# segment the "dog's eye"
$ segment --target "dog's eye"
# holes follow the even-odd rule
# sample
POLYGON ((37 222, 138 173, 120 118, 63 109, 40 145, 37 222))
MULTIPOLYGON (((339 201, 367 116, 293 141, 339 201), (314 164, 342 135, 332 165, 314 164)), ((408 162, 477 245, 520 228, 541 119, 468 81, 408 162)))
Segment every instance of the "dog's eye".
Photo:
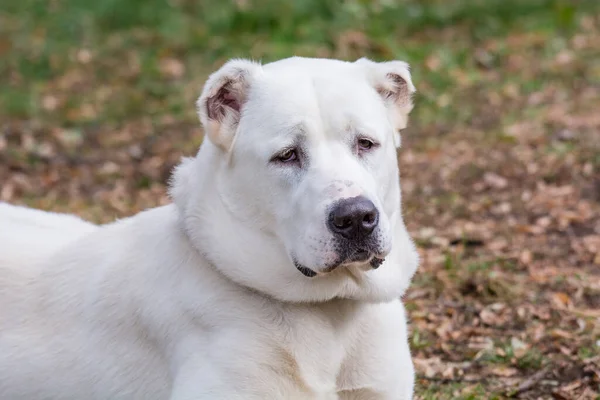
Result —
POLYGON ((299 158, 298 157, 296 149, 288 149, 277 156, 274 158, 278 161, 285 163, 287 163, 295 161, 299 158))
POLYGON ((357 144, 359 152, 363 152, 368 151, 375 147, 376 145, 374 142, 369 139, 363 138, 362 138, 358 140, 357 144))

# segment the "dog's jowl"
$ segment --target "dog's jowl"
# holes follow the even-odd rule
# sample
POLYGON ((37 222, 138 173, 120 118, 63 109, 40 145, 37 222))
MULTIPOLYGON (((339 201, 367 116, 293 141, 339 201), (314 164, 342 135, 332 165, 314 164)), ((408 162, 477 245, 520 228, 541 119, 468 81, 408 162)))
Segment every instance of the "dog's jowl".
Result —
POLYGON ((185 159, 174 171, 170 192, 173 204, 149 210, 111 224, 97 226, 69 216, 0 204, 0 399, 170 399, 174 400, 255 399, 412 399, 414 375, 407 339, 405 311, 400 300, 418 264, 417 255, 402 218, 397 150, 412 104, 413 85, 407 64, 400 61, 378 63, 363 59, 353 62, 322 59, 291 58, 264 65, 244 60, 232 60, 210 76, 196 105, 206 135, 197 156, 185 159))

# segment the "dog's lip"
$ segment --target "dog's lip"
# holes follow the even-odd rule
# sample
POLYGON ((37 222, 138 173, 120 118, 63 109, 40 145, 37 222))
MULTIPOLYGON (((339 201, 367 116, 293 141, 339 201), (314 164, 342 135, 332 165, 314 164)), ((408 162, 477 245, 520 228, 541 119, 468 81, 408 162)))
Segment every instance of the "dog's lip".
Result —
MULTIPOLYGON (((382 265, 385 260, 386 255, 375 254, 367 250, 360 250, 360 255, 366 254, 366 257, 360 257, 359 259, 355 259, 351 256, 346 260, 327 269, 326 272, 330 272, 340 267, 347 267, 358 264, 365 265, 370 265, 372 269, 377 269, 382 265)), ((357 254, 356 251, 353 256, 357 254)))
POLYGON ((305 266, 294 260, 294 265, 298 271, 308 278, 312 278, 323 273, 329 273, 341 267, 347 267, 358 264, 365 265, 370 265, 372 269, 376 269, 380 267, 385 260, 385 255, 375 254, 368 250, 364 249, 359 249, 344 261, 328 266, 318 273, 312 269, 305 266), (361 257, 357 259, 352 258, 357 255, 361 257))
POLYGON ((373 256, 372 252, 367 249, 361 248, 356 250, 348 257, 348 261, 345 262, 366 262, 373 257, 373 256))
POLYGON ((316 272, 309 268, 302 265, 296 261, 294 259, 294 265, 298 271, 299 271, 305 276, 309 278, 312 278, 316 276, 317 274, 316 272))
POLYGON ((354 261, 354 260, 347 261, 340 264, 338 265, 341 266, 350 266, 356 264, 363 264, 361 265, 367 264, 371 265, 374 269, 378 268, 385 260, 385 256, 381 256, 370 254, 366 259, 362 259, 354 261))
POLYGON ((379 257, 375 256, 370 262, 370 264, 373 269, 377 269, 378 268, 382 265, 385 260, 385 257, 379 257))

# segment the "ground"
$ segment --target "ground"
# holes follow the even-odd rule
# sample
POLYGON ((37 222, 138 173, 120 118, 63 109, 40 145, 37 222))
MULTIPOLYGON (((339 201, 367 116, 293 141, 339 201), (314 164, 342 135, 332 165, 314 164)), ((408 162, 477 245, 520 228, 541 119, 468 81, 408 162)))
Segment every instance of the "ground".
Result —
POLYGON ((182 155, 193 155, 203 138, 193 104, 208 73, 231 57, 248 57, 267 61, 295 54, 350 59, 367 56, 380 60, 401 59, 410 62, 417 90, 416 106, 399 155, 406 221, 422 255, 422 264, 405 299, 410 314, 411 344, 418 373, 417 399, 600 399, 600 5, 593 1, 529 0, 416 1, 304 0, 293 2, 254 0, 219 2, 183 0, 107 0, 95 3, 84 0, 24 0, 0 4, 0 200, 52 210, 73 212, 96 222, 108 222, 169 201, 165 193, 170 172, 182 155))

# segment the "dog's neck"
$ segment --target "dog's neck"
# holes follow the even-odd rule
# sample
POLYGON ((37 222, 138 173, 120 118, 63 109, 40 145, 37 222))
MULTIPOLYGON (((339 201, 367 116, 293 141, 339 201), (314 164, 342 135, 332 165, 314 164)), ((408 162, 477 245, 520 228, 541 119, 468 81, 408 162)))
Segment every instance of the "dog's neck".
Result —
POLYGON ((190 237, 188 229, 186 229, 183 216, 179 214, 179 224, 184 237, 188 240, 189 246, 196 252, 197 262, 205 267, 210 269, 213 273, 218 275, 224 280, 235 286, 240 290, 253 297, 263 299, 272 305, 278 304, 281 309, 286 309, 309 308, 313 310, 318 310, 329 319, 333 326, 340 324, 351 318, 364 307, 369 304, 369 302, 339 297, 335 297, 324 301, 310 301, 306 302, 286 301, 275 297, 270 294, 248 286, 240 284, 225 274, 211 261, 207 251, 200 246, 196 245, 190 237))

